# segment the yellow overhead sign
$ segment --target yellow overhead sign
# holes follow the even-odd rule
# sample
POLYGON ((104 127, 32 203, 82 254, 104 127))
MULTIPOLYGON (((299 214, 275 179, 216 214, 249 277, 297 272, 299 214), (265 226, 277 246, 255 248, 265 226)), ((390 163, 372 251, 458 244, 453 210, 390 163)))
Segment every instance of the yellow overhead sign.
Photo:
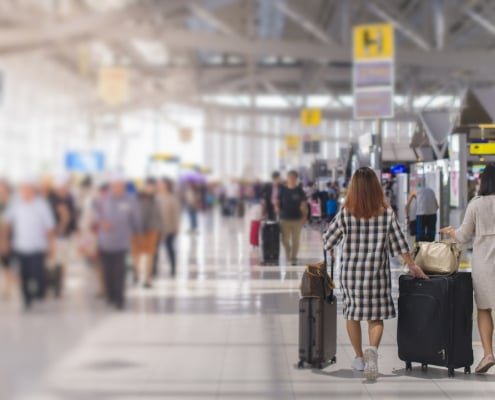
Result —
POLYGON ((475 155, 495 155, 495 142, 491 142, 489 143, 474 143, 470 144, 470 154, 475 155))
POLYGON ((301 113, 301 122, 303 126, 315 126, 320 125, 321 121, 321 110, 316 108, 306 108, 308 109, 303 109, 301 113))
POLYGON ((178 156, 166 153, 156 153, 151 155, 152 160, 161 161, 178 161, 179 159, 179 157, 178 156))
POLYGON ((300 144, 299 135, 287 135, 285 140, 287 149, 290 150, 298 150, 300 144))
POLYGON ((373 24, 371 25, 359 25, 354 27, 353 32, 353 38, 354 60, 356 61, 392 59, 394 56, 394 27, 390 24, 373 24))

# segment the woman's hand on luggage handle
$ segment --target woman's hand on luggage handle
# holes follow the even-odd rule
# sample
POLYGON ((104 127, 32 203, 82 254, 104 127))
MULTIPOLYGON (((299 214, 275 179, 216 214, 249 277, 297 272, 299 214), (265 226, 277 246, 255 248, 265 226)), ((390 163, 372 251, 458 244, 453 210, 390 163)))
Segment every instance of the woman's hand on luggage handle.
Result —
POLYGON ((413 263, 413 264, 409 266, 410 273, 413 277, 423 279, 429 279, 428 277, 421 268, 417 264, 413 263))
POLYGON ((411 275, 417 278, 424 279, 428 279, 428 277, 423 271, 414 261, 412 257, 409 253, 406 253, 402 255, 402 256, 404 260, 407 264, 409 268, 409 271, 411 275))

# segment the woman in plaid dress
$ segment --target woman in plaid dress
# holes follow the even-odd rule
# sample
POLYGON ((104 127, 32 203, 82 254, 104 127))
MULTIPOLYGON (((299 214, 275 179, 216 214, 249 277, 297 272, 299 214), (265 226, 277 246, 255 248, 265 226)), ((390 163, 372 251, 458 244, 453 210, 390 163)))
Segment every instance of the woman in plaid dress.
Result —
POLYGON ((345 203, 343 208, 330 224, 323 236, 324 246, 327 250, 342 242, 341 286, 343 295, 344 314, 350 339, 357 356, 351 366, 356 370, 364 371, 367 379, 376 379, 378 375, 377 358, 377 351, 383 332, 383 320, 396 317, 391 291, 391 275, 389 257, 401 255, 409 266, 411 274, 417 277, 426 278, 420 267, 415 264, 409 253, 409 248, 395 215, 387 202, 382 188, 373 170, 366 167, 357 170, 351 181, 345 203), (368 321, 370 347, 363 353, 360 321, 368 321))

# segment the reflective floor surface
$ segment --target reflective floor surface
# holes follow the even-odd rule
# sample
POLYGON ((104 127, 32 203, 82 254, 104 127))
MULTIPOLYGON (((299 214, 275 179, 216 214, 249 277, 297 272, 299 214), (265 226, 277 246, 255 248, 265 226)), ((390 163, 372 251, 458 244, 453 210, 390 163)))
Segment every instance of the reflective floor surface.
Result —
MULTIPOLYGON (((298 290, 304 262, 321 260, 321 244, 318 229, 304 229, 301 253, 301 267, 267 267, 259 265, 258 252, 248 246, 247 221, 210 216, 203 219, 199 236, 182 235, 179 242, 180 264, 178 276, 174 279, 169 278, 166 260, 161 263, 161 273, 152 290, 129 285, 127 309, 123 312, 114 312, 94 296, 94 280, 91 269, 77 263, 71 267, 64 299, 59 302, 53 299, 38 305, 29 313, 22 312, 18 299, 0 302, 0 400, 75 400, 98 399, 106 400, 199 399, 344 399, 363 398, 386 399, 495 398, 495 373, 480 377, 458 373, 455 379, 448 379, 446 369, 431 368, 425 373, 417 366, 408 374, 397 356, 395 320, 387 321, 379 359, 380 377, 376 383, 365 383, 362 374, 351 371, 350 364, 353 356, 340 311, 338 319, 338 362, 321 371, 297 369, 298 339, 298 290)), ((482 353, 476 331, 473 337, 476 363, 482 353)))

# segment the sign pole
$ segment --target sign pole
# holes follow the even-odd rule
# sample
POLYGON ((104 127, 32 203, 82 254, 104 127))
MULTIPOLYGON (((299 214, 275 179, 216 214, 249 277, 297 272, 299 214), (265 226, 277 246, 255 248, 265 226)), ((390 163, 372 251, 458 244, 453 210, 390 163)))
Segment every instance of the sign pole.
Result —
POLYGON ((374 131, 372 134, 372 144, 370 154, 370 164, 372 168, 376 171, 381 171, 382 167, 382 143, 383 119, 375 119, 375 126, 374 131))

